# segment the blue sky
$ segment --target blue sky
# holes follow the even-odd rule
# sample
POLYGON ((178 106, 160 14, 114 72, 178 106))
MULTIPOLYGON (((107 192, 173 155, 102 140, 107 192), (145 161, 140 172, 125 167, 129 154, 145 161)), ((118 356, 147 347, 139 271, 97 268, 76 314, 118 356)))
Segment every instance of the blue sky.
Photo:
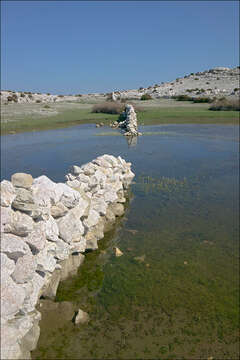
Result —
POLYGON ((1 1, 2 28, 1 33, 2 40, 1 59, 1 89, 46 92, 68 94, 98 92, 106 92, 119 89, 128 89, 148 86, 163 81, 169 81, 187 74, 219 66, 235 67, 239 65, 238 31, 239 27, 239 5, 237 1, 104 1, 1 1))

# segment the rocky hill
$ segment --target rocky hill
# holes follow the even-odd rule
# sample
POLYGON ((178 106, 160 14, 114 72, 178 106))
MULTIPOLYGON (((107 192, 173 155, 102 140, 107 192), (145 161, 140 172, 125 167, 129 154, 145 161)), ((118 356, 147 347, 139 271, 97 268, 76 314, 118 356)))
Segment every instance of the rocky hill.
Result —
POLYGON ((239 67, 233 68, 218 67, 202 72, 192 73, 181 78, 178 78, 170 82, 164 82, 150 86, 146 88, 141 87, 137 89, 122 91, 115 91, 114 93, 100 94, 101 93, 93 94, 61 95, 57 95, 26 92, 14 91, 1 91, 1 103, 5 104, 12 103, 32 103, 75 102, 93 100, 98 100, 100 101, 110 97, 114 100, 129 99, 141 99, 142 95, 148 94, 153 98, 169 97, 181 95, 188 95, 192 97, 206 96, 212 98, 214 97, 239 96, 240 90, 239 67))

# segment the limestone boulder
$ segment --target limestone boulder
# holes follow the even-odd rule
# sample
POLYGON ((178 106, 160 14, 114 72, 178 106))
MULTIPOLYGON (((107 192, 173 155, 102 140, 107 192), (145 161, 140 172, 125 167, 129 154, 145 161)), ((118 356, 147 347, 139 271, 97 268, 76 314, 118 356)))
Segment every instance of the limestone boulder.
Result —
POLYGON ((116 216, 122 216, 124 213, 124 206, 120 203, 114 203, 109 205, 110 209, 114 214, 116 216))
POLYGON ((31 254, 31 251, 29 247, 21 237, 16 236, 12 234, 7 234, 3 233, 1 237, 1 252, 7 255, 8 257, 16 262, 20 257, 25 256, 23 255, 31 254))
POLYGON ((45 207, 49 207, 59 202, 61 197, 63 193, 63 191, 60 186, 52 181, 46 176, 44 175, 34 179, 32 187, 31 187, 34 200, 35 203, 41 206, 45 207))
POLYGON ((59 231, 57 223, 53 217, 51 215, 48 220, 45 223, 45 231, 46 237, 49 241, 53 241, 54 242, 58 241, 59 231))
POLYGON ((60 202, 58 203, 57 204, 52 206, 51 209, 51 216, 54 218, 58 218, 63 216, 67 213, 68 209, 63 203, 60 202))
POLYGON ((1 232, 4 232, 5 228, 5 225, 11 223, 11 221, 13 214, 13 210, 9 207, 1 207, 0 219, 1 227, 1 232))
POLYGON ((93 163, 88 163, 84 165, 81 167, 83 171, 84 174, 88 176, 90 176, 94 174, 97 168, 97 166, 92 162, 93 163))
POLYGON ((36 305, 40 296, 41 296, 41 291, 44 286, 45 282, 45 278, 37 273, 38 272, 35 272, 32 279, 29 283, 23 284, 22 283, 22 287, 25 289, 26 295, 22 309, 23 312, 28 313, 34 311, 36 305), (28 292, 27 290, 26 288, 28 288, 28 292))
POLYGON ((76 325, 79 324, 83 324, 89 322, 90 319, 88 314, 80 309, 79 309, 75 315, 74 318, 74 322, 76 325))
POLYGON ((29 233, 27 237, 24 238, 24 240, 29 246, 31 250, 34 255, 40 252, 45 247, 46 243, 46 226, 44 222, 42 220, 34 225, 34 227, 33 231, 29 233))
POLYGON ((13 186, 23 188, 29 189, 31 186, 33 182, 33 180, 32 175, 24 173, 16 173, 11 176, 11 181, 13 185, 13 186))
POLYGON ((111 185, 107 185, 104 190, 105 190, 104 195, 104 199, 106 203, 112 203, 118 200, 118 197, 116 191, 114 191, 111 185))
POLYGON ((12 318, 21 308, 25 298, 25 292, 21 285, 16 284, 11 277, 6 273, 8 272, 3 272, 1 275, 1 316, 5 318, 12 318))
POLYGON ((94 210, 101 215, 106 215, 107 207, 108 206, 107 204, 102 197, 98 197, 96 196, 92 198, 91 207, 94 210))
POLYGON ((83 173, 83 169, 82 171, 81 167, 74 165, 72 167, 71 165, 70 171, 72 174, 76 176, 80 174, 81 173, 83 173))
POLYGON ((18 259, 16 263, 15 269, 11 276, 14 281, 19 284, 25 283, 31 280, 32 279, 34 274, 37 267, 37 265, 35 257, 31 254, 27 254, 19 258, 18 259))
POLYGON ((10 222, 7 223, 4 227, 4 232, 9 233, 11 233, 18 236, 26 236, 33 230, 34 224, 34 223, 31 217, 26 214, 25 214, 18 211, 14 212, 11 212, 11 217, 10 222))
POLYGON ((1 200, 1 205, 2 207, 6 207, 10 206, 16 195, 16 192, 14 187, 11 182, 7 181, 8 180, 3 180, 0 184, 1 193, 0 202, 1 200))
POLYGON ((70 209, 78 205, 78 204, 80 200, 80 196, 79 192, 78 192, 65 184, 61 183, 59 183, 58 182, 57 187, 61 192, 62 190, 62 195, 60 199, 60 200, 63 204, 65 206, 70 209))
POLYGON ((27 190, 24 188, 20 188, 16 190, 16 196, 13 201, 12 203, 12 207, 17 210, 19 210, 27 213, 32 211, 37 210, 37 206, 34 202, 34 200, 31 192, 27 190))
POLYGON ((82 237, 80 241, 71 243, 70 248, 71 253, 81 253, 85 252, 86 248, 86 241, 85 237, 82 237))
POLYGON ((9 276, 14 272, 15 266, 15 262, 8 257, 5 253, 0 253, 0 259, 1 273, 6 272, 9 276))
POLYGON ((68 257, 71 252, 70 247, 70 245, 61 239, 59 238, 57 242, 55 243, 56 245, 55 254, 55 258, 57 258, 59 260, 64 260, 68 257))
POLYGON ((98 212, 92 208, 90 208, 89 214, 87 218, 85 219, 84 219, 83 223, 86 228, 89 229, 97 224, 100 218, 100 216, 98 212))
POLYGON ((55 243, 53 243, 45 246, 45 248, 36 255, 35 256, 37 264, 37 270, 44 273, 48 273, 46 272, 52 273, 55 269, 57 261, 54 256, 51 252, 55 252, 56 247, 55 243))
POLYGON ((1 349, 0 358, 3 359, 13 359, 11 360, 17 359, 21 359, 22 357, 22 352, 19 343, 19 336, 18 329, 7 322, 6 324, 2 325, 1 328, 1 349))
POLYGON ((75 209, 72 209, 64 216, 57 220, 57 223, 59 231, 59 235, 61 239, 70 244, 71 242, 76 241, 77 243, 78 239, 80 239, 84 232, 84 228, 81 219, 80 221, 80 217, 75 209))

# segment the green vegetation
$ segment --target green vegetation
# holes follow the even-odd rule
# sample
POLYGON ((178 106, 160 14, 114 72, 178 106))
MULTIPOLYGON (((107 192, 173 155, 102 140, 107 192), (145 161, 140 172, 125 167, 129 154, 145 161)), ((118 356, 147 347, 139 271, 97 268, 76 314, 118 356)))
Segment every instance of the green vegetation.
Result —
POLYGON ((141 96, 141 100, 151 100, 152 99, 151 95, 147 94, 144 94, 141 96))
POLYGON ((124 110, 124 106, 122 103, 118 102, 117 102, 110 101, 106 102, 94 105, 92 111, 93 113, 97 113, 114 114, 119 114, 124 110))
MULTIPOLYGON (((202 123, 207 124, 211 123, 220 124, 239 124, 239 117, 237 111, 209 111, 206 104, 195 104, 188 102, 179 105, 177 101, 171 100, 167 100, 166 106, 162 106, 163 100, 155 101, 151 100, 141 107, 137 107, 140 102, 133 103, 137 113, 139 124, 151 125, 158 124, 202 123)), ((75 104, 71 109, 63 110, 60 109, 57 115, 46 114, 45 116, 36 114, 20 115, 16 118, 9 120, 4 118, 4 114, 2 115, 1 130, 2 135, 15 132, 35 131, 60 128, 89 123, 95 123, 100 121, 107 125, 111 122, 118 120, 119 114, 98 112, 93 114, 91 104, 84 105, 82 104, 75 104)), ((60 104, 54 104, 52 109, 58 111, 60 104)), ((112 106, 112 102, 108 102, 109 106, 112 106)), ((47 109, 47 104, 42 107, 47 109)), ((31 107, 35 105, 23 105, 31 107)), ((23 106, 21 104, 13 106, 23 106)), ((121 104, 123 109, 124 104, 121 104)))
POLYGON ((220 110, 227 111, 240 111, 240 104, 239 100, 229 100, 225 98, 224 98, 217 100, 210 106, 209 110, 220 111, 220 110))

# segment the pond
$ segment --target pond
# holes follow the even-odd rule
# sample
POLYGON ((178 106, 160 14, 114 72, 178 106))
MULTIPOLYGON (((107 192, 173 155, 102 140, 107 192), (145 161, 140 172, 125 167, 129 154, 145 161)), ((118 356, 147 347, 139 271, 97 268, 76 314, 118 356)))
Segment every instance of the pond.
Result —
POLYGON ((42 314, 41 333, 37 349, 32 354, 33 359, 204 359, 237 359, 239 355, 239 230, 238 185, 239 147, 238 127, 225 125, 175 125, 145 126, 140 129, 143 134, 136 143, 133 139, 128 141, 115 130, 107 128, 96 128, 92 125, 82 125, 66 129, 2 136, 2 178, 9 179, 14 172, 30 172, 34 177, 45 174, 55 181, 64 181, 64 176, 72 164, 81 165, 104 153, 119 155, 132 163, 132 169, 136 175, 130 190, 125 214, 99 243, 99 249, 86 255, 85 263, 78 269, 78 274, 62 282, 58 289, 56 302, 41 299, 40 308, 42 314), (71 321, 72 313, 79 308, 89 313, 90 321, 87 325, 75 326, 71 321), (117 245, 124 254, 120 257, 115 257, 113 249, 117 245))

